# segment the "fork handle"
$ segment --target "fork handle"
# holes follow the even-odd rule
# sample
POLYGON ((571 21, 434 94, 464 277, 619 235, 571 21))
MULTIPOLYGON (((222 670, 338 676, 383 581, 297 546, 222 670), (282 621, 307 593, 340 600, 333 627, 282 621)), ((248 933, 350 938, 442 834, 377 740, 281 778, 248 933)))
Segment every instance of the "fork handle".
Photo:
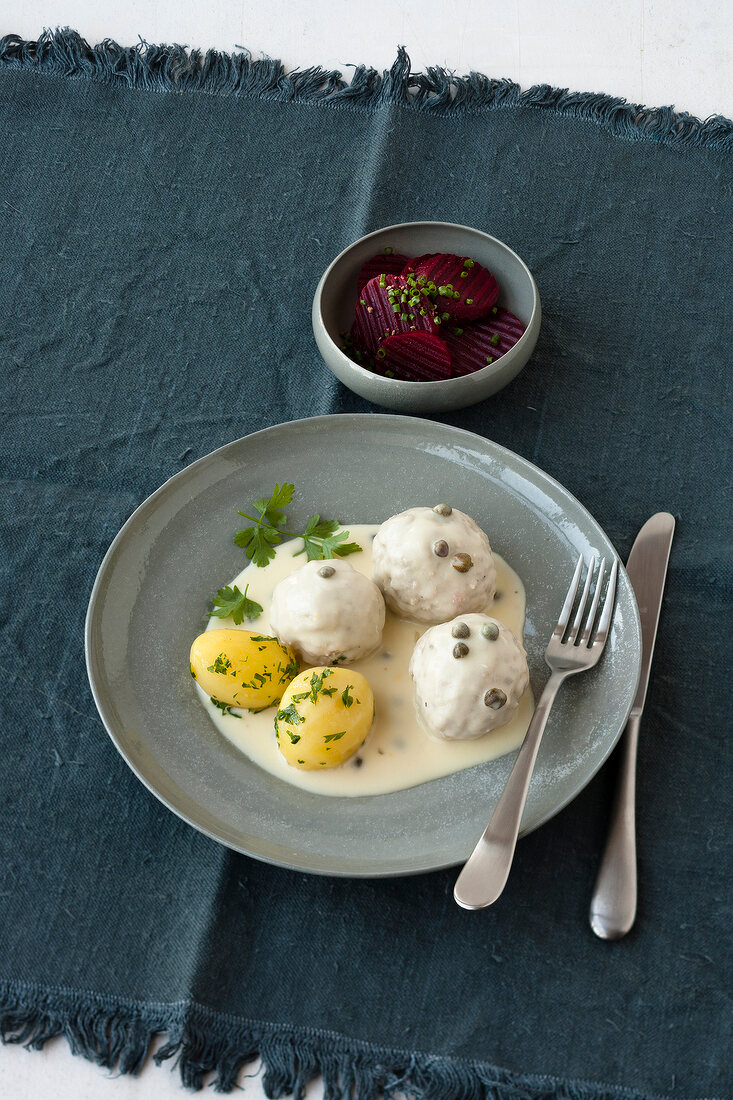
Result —
POLYGON ((496 806, 488 825, 464 866, 455 884, 454 897, 457 903, 464 908, 474 910, 489 906, 500 896, 508 879, 530 782, 538 751, 549 713, 560 685, 569 673, 561 671, 552 673, 537 703, 523 742, 503 792, 496 806))
POLYGON ((628 721, 621 745, 622 753, 616 799, 605 847, 600 864, 590 907, 590 924, 596 935, 605 940, 619 939, 629 931, 635 920, 637 901, 637 875, 635 825, 635 794, 636 762, 640 715, 633 715, 628 721))

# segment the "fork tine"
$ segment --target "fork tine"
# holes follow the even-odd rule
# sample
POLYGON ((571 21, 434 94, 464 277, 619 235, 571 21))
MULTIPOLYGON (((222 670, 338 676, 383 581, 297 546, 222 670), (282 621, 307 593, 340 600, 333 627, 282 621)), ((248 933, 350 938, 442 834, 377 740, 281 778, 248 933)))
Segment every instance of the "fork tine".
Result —
POLYGON ((584 617, 585 610, 593 576, 595 571, 596 559, 595 554, 591 559, 588 567, 585 582, 574 621, 567 640, 569 644, 574 644, 580 630, 584 617))
POLYGON ((566 598, 559 617, 557 625, 553 633, 553 637, 557 638, 561 638, 567 626, 577 591, 581 574, 584 558, 580 555, 566 598))
POLYGON ((593 648, 602 648, 605 643, 613 613, 618 569, 618 559, 614 558, 605 597, 603 609, 596 634, 593 644, 593 648))
POLYGON ((606 560, 604 556, 601 560, 599 568, 598 577, 594 594, 587 620, 586 625, 580 640, 580 646, 588 646, 596 617, 605 572, 606 560))

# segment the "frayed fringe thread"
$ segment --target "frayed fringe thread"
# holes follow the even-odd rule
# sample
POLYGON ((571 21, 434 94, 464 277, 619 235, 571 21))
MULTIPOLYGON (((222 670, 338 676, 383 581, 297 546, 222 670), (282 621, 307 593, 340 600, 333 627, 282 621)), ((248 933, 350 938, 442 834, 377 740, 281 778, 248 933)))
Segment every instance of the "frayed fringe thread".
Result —
POLYGON ((647 108, 603 94, 573 92, 539 84, 523 92, 514 81, 492 79, 474 72, 462 77, 435 66, 413 74, 405 47, 400 47, 392 69, 381 73, 364 66, 356 67, 350 84, 337 71, 314 68, 286 72, 280 61, 269 59, 253 60, 248 51, 231 55, 213 50, 204 53, 177 45, 150 45, 141 41, 137 46, 122 47, 108 38, 93 48, 74 30, 46 31, 34 42, 10 34, 0 39, 0 69, 88 78, 101 83, 168 92, 198 91, 217 96, 256 97, 268 100, 371 108, 396 105, 443 115, 521 107, 546 110, 565 116, 590 121, 627 140, 650 140, 666 144, 733 152, 733 121, 718 115, 702 120, 669 107, 647 108))
POLYGON ((243 1067, 260 1057, 262 1064, 262 1084, 267 1097, 303 1099, 308 1083, 319 1075, 323 1080, 324 1100, 395 1100, 402 1096, 418 1100, 666 1100, 645 1092, 581 1082, 564 1082, 554 1078, 513 1074, 481 1062, 386 1050, 330 1032, 248 1022, 188 1002, 169 1005, 145 1005, 89 994, 44 990, 13 982, 0 985, 0 1035, 4 1042, 19 1043, 40 1050, 49 1039, 65 1036, 73 1052, 116 1072, 137 1074, 142 1068, 156 1037, 166 1032, 170 1039, 152 1056, 157 1065, 173 1058, 185 1087, 198 1091, 213 1073, 215 1090, 226 1094, 236 1088, 243 1067))

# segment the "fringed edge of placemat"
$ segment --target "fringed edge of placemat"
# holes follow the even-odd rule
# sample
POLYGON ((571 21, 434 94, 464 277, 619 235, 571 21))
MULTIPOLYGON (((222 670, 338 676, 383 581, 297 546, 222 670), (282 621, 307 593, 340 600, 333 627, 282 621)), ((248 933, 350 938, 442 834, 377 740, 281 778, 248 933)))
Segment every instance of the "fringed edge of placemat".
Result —
POLYGON ((516 1074, 480 1061, 383 1048, 333 1032, 252 1021, 218 1012, 189 1001, 166 1004, 149 1004, 65 989, 48 989, 13 981, 0 983, 0 1036, 4 1043, 16 1043, 38 1051, 51 1039, 64 1036, 72 1052, 116 1073, 139 1074, 149 1056, 159 1065, 173 1059, 185 1088, 197 1090, 211 1083, 217 1092, 228 1093, 238 1086, 243 1069, 260 1058, 263 1091, 270 1098, 292 1097, 303 1100, 308 1083, 321 1076, 325 1100, 467 1100, 615 1100, 671 1100, 666 1096, 601 1083, 563 1080, 552 1076, 516 1074), (168 1040, 153 1053, 155 1039, 166 1035, 168 1040))
POLYGON ((12 34, 0 38, 0 68, 89 79, 110 85, 175 93, 197 91, 216 96, 256 97, 268 100, 369 108, 399 105, 432 113, 449 115, 515 107, 542 109, 595 123, 619 137, 727 152, 733 151, 733 121, 718 114, 703 120, 669 106, 649 108, 601 93, 580 93, 541 84, 522 91, 519 85, 507 79, 493 79, 474 72, 461 77, 442 67, 429 67, 423 72, 412 72, 410 58, 402 46, 390 70, 381 72, 363 65, 356 66, 351 82, 346 82, 339 71, 315 67, 287 72, 279 59, 253 59, 249 51, 230 54, 211 49, 204 52, 179 45, 152 45, 143 41, 126 48, 107 38, 93 48, 80 34, 68 28, 44 31, 35 42, 12 34))

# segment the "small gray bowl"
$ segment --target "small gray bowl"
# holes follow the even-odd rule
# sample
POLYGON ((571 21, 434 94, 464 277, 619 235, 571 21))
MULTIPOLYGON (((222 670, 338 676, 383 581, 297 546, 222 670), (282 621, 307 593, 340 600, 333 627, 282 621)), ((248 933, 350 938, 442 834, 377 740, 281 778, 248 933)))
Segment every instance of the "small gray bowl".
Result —
POLYGON ((378 405, 408 413, 451 411, 474 404, 498 392, 521 371, 534 349, 540 331, 541 307, 538 291, 530 270, 520 257, 501 241, 474 228, 443 222, 409 222, 386 227, 362 237, 339 254, 325 271, 315 292, 312 311, 313 330, 319 350, 326 364, 336 377, 354 392, 378 405), (383 377, 357 364, 340 350, 340 333, 351 328, 357 294, 357 277, 363 262, 388 248, 411 257, 442 251, 471 257, 492 271, 499 285, 499 304, 510 310, 523 322, 526 330, 516 345, 494 362, 469 375, 438 381, 407 381, 383 377))

